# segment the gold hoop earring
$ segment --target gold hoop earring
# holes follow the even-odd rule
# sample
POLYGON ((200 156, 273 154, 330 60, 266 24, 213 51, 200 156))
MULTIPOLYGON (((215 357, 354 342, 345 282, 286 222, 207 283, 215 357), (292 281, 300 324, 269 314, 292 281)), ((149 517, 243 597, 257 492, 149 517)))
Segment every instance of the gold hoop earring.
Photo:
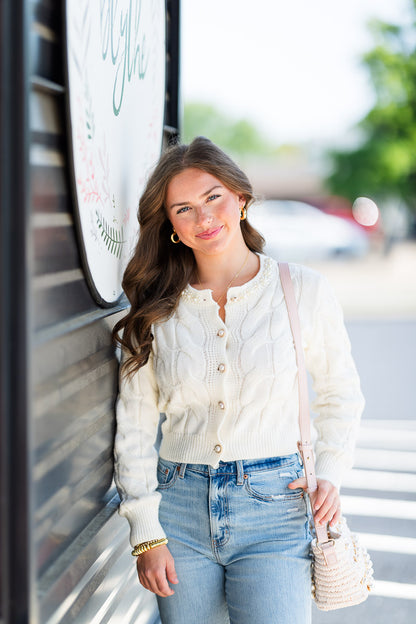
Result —
POLYGON ((247 217, 247 210, 245 206, 240 210, 240 220, 242 221, 246 219, 247 217))
POLYGON ((171 241, 175 244, 179 243, 180 241, 179 237, 175 230, 173 230, 173 231, 170 238, 171 238, 171 241), (177 240, 174 239, 175 235, 177 236, 177 240))

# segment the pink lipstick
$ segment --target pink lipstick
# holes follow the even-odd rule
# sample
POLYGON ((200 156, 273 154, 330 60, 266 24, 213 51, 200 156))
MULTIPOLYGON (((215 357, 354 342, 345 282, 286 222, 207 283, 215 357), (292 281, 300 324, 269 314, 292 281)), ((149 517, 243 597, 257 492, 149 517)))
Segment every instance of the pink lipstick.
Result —
POLYGON ((216 228, 208 230, 196 235, 196 236, 205 240, 208 240, 216 237, 218 233, 222 230, 223 226, 221 226, 216 228))

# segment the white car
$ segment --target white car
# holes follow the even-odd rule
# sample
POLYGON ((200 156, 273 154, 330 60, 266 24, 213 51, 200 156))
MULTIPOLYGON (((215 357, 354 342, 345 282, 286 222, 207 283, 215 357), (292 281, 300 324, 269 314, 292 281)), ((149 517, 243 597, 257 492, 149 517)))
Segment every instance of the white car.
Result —
POLYGON ((265 252, 269 255, 279 260, 290 261, 302 261, 327 259, 333 257, 345 256, 360 257, 367 253, 369 248, 369 243, 367 235, 360 226, 339 217, 326 214, 317 208, 303 202, 291 200, 266 200, 252 206, 249 211, 249 222, 262 233, 266 241, 265 252))

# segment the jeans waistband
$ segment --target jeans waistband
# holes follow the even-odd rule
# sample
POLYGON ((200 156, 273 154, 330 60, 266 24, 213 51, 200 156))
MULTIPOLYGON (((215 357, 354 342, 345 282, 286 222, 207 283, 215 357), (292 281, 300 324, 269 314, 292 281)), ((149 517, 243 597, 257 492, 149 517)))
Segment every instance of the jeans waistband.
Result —
POLYGON ((238 483, 242 483, 245 473, 249 472, 262 471, 286 467, 299 466, 301 462, 298 453, 294 453, 289 455, 257 459, 241 460, 236 460, 225 462, 220 461, 217 469, 207 464, 202 464, 171 462, 162 458, 161 459, 163 462, 175 464, 179 472, 179 477, 184 477, 186 471, 190 470, 207 476, 236 475, 238 483))

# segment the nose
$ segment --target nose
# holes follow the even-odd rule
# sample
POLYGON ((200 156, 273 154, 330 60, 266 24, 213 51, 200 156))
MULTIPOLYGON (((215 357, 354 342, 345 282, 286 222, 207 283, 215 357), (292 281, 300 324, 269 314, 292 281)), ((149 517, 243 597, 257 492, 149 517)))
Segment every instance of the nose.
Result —
POLYGON ((199 226, 204 226, 208 224, 212 221, 212 217, 211 212, 208 206, 207 205, 203 205, 196 208, 195 213, 196 224, 199 226))

